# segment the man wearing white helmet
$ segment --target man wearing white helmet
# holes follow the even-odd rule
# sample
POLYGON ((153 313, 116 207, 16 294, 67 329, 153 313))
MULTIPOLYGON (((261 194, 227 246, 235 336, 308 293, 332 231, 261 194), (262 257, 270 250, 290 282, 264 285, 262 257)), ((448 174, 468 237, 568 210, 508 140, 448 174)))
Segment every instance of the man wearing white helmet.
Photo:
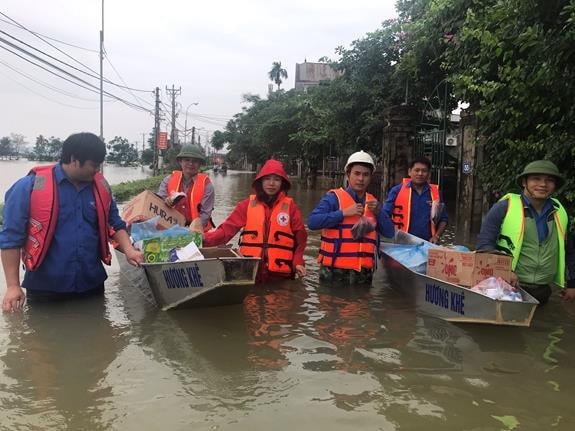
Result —
POLYGON ((381 205, 374 196, 367 192, 375 166, 372 157, 364 151, 352 153, 345 166, 345 172, 348 183, 348 187, 330 190, 320 201, 308 218, 308 227, 313 230, 322 229, 320 249, 318 259, 320 266, 320 280, 333 281, 343 281, 350 284, 371 284, 379 236, 392 237, 394 233, 393 225, 388 215, 381 210, 381 205))
POLYGON ((408 170, 408 177, 404 178, 402 183, 391 188, 382 209, 391 217, 394 224, 398 229, 434 243, 438 242, 448 223, 448 216, 446 208, 441 199, 438 185, 429 183, 431 171, 431 162, 426 157, 418 157, 411 161, 408 170))

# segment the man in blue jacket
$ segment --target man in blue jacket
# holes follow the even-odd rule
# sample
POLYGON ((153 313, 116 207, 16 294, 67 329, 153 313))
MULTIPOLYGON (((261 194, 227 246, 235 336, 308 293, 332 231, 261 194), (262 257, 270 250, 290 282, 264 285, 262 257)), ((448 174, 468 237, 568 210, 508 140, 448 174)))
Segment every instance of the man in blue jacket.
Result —
POLYGON ((349 157, 345 167, 346 176, 348 183, 348 187, 330 190, 320 201, 308 218, 308 227, 313 230, 322 229, 322 233, 318 261, 320 265, 320 279, 328 281, 341 281, 351 284, 371 284, 380 235, 390 238, 394 236, 394 228, 388 215, 381 210, 381 205, 374 196, 367 192, 375 166, 372 157, 364 151, 358 151, 349 157))
POLYGON ((105 144, 95 135, 90 133, 78 133, 70 136, 63 143, 60 162, 54 165, 37 166, 26 176, 17 181, 6 193, 4 211, 4 221, 0 236, 1 258, 6 280, 7 289, 2 302, 3 312, 21 310, 27 295, 29 301, 46 301, 70 299, 103 294, 107 275, 102 263, 111 264, 111 255, 108 240, 113 239, 124 252, 129 263, 136 266, 144 262, 143 253, 133 248, 124 222, 120 217, 109 186, 100 172, 100 167, 104 160, 106 152, 105 144), (20 259, 26 267, 25 279, 20 283, 20 259))

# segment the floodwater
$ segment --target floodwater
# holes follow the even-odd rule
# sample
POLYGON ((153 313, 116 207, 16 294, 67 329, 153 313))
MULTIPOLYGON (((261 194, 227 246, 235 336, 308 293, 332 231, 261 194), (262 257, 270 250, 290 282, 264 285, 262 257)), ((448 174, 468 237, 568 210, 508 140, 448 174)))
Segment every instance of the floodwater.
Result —
MULTIPOLYGON (((319 237, 315 231, 310 236, 307 258, 308 278, 256 288, 243 305, 167 312, 159 311, 120 277, 116 263, 110 269, 105 298, 31 308, 22 313, 0 316, 0 430, 164 430, 436 430, 572 430, 575 426, 573 407, 575 400, 575 305, 564 305, 557 296, 536 312, 531 328, 454 324, 417 313, 410 301, 391 289, 380 267, 373 288, 332 288, 318 285, 316 258, 319 237)), ((227 176, 212 176, 217 195, 214 221, 221 222, 239 200, 247 195, 253 174, 230 171, 227 176)), ((323 192, 307 192, 294 187, 292 193, 306 217, 323 192)), ((119 179, 138 178, 139 170, 128 171, 106 166, 106 176, 119 179)), ((2 172, 18 178, 26 169, 2 163, 2 172)), ((6 289, 2 274, 0 291, 6 289)))

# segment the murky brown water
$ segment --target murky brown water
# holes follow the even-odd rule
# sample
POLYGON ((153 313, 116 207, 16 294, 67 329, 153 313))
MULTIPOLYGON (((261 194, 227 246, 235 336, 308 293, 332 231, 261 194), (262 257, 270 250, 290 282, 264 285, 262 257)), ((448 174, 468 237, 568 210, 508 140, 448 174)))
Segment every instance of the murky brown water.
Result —
MULTIPOLYGON (((575 424, 572 406, 575 399, 575 306, 565 306, 556 298, 537 312, 530 328, 456 325, 418 314, 409 301, 389 288, 381 269, 371 289, 356 288, 332 289, 318 285, 316 260, 318 233, 311 233, 307 256, 309 278, 255 289, 242 306, 167 312, 157 311, 136 289, 122 281, 115 265, 110 269, 105 299, 36 307, 24 313, 0 317, 0 430, 68 429, 73 430, 261 430, 434 430, 572 430, 575 424)), ((212 177, 217 193, 215 220, 220 223, 238 201, 247 195, 252 174, 231 172, 226 176, 212 177)), ((292 193, 306 217, 324 192, 308 193, 295 187, 292 193)), ((124 179, 130 174, 109 168, 105 175, 124 179)), ((4 289, 3 273, 0 290, 4 289)))

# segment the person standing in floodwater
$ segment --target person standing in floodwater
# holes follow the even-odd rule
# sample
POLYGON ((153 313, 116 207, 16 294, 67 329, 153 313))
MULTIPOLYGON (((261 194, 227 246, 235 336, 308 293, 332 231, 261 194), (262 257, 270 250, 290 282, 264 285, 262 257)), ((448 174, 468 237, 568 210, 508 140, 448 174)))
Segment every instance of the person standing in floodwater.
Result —
POLYGON ((313 230, 322 229, 320 249, 318 259, 320 266, 320 280, 329 281, 341 281, 351 284, 371 284, 379 240, 379 235, 390 238, 394 236, 394 227, 388 215, 381 209, 381 205, 374 196, 367 192, 375 167, 373 159, 367 152, 359 151, 350 156, 345 166, 345 172, 348 183, 348 187, 330 190, 320 201, 308 218, 308 227, 313 230))
POLYGON ((13 311, 21 309, 27 296, 29 301, 48 301, 79 298, 96 295, 103 295, 107 274, 102 263, 111 264, 110 240, 116 241, 130 264, 137 266, 144 262, 144 254, 133 247, 108 184, 100 172, 100 167, 106 155, 105 143, 93 133, 78 133, 70 136, 63 142, 59 164, 37 166, 26 176, 17 181, 6 193, 3 228, 0 232, 0 248, 7 289, 2 304, 3 311, 13 311), (21 257, 26 269, 24 280, 20 284, 20 261, 21 257))
POLYGON ((307 235, 300 210, 292 198, 287 195, 291 185, 282 163, 276 160, 267 160, 251 185, 256 193, 238 203, 228 218, 214 230, 204 234, 204 246, 215 246, 224 244, 233 238, 236 233, 241 230, 239 245, 241 253, 246 256, 261 257, 261 260, 256 278, 256 282, 266 282, 294 278, 296 274, 301 277, 307 275, 303 256, 307 241, 307 235))

